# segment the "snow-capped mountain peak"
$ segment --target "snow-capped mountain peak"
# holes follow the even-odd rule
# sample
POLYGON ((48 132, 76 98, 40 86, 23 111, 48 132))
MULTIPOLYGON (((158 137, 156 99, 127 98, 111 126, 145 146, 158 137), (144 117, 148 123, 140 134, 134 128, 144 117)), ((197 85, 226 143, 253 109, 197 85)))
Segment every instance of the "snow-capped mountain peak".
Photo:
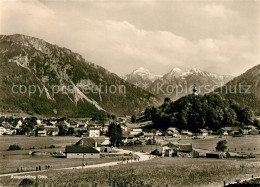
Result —
POLYGON ((150 71, 143 67, 142 67, 135 69, 133 72, 125 76, 124 77, 125 80, 134 84, 134 83, 139 82, 152 82, 162 77, 162 75, 155 74, 150 72, 150 71))
POLYGON ((151 72, 147 69, 144 68, 144 67, 140 67, 136 69, 131 73, 136 74, 151 74, 151 72))

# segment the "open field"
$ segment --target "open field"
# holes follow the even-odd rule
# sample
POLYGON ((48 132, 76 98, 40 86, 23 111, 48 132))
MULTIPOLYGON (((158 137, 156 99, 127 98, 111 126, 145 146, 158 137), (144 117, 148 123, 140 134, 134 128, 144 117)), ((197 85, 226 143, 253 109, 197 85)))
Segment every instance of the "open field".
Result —
MULTIPOLYGON (((57 186, 61 186, 67 184, 67 186, 91 186, 96 183, 100 186, 108 186, 109 181, 114 182, 122 181, 126 179, 136 178, 137 181, 141 181, 147 184, 151 184, 154 186, 166 186, 164 185, 172 186, 222 186, 225 179, 226 184, 236 181, 238 179, 244 179, 248 178, 253 174, 255 177, 260 176, 260 159, 254 159, 243 160, 235 159, 211 159, 201 158, 197 159, 185 158, 157 158, 152 160, 144 162, 127 164, 128 165, 120 165, 112 167, 73 170, 57 171, 50 171, 39 173, 41 175, 45 175, 49 178, 39 180, 40 184, 53 184, 57 186)), ((16 186, 22 179, 12 179, 10 177, 2 177, 0 184, 6 186, 16 186)))
MULTIPOLYGON (((241 152, 248 153, 248 154, 252 153, 256 155, 260 155, 260 135, 249 136, 248 134, 248 136, 238 137, 226 136, 222 136, 220 139, 219 136, 209 136, 204 139, 202 136, 200 139, 193 139, 190 137, 184 137, 184 135, 181 139, 179 138, 172 138, 162 139, 165 144, 169 141, 170 142, 191 143, 192 143, 193 147, 199 149, 203 149, 211 151, 215 150, 216 145, 218 141, 226 139, 227 141, 227 145, 229 150, 233 152, 241 152)), ((135 151, 141 151, 150 152, 161 147, 160 145, 139 145, 137 146, 125 146, 122 148, 135 151)))
MULTIPOLYGON (((50 165, 52 169, 59 168, 79 166, 82 164, 82 159, 75 159, 57 158, 50 155, 50 153, 57 152, 64 152, 66 146, 74 143, 81 138, 68 136, 64 137, 38 137, 16 136, 1 136, 0 139, 1 144, 0 145, 0 173, 5 173, 16 172, 18 167, 19 168, 23 167, 23 171, 27 171, 36 170, 36 166, 40 165, 43 170, 46 165, 50 165), (7 151, 8 147, 12 144, 16 144, 20 146, 24 150, 7 151), (28 154, 33 151, 38 151, 43 154, 47 153, 47 155, 34 156, 28 154), (51 145, 55 145, 55 148, 49 149, 51 148, 44 148, 51 145), (28 149, 33 147, 35 149, 28 149)), ((105 157, 98 159, 88 159, 84 161, 90 164, 94 164, 108 162, 116 161, 119 159, 116 157, 105 157)))
POLYGON ((45 146, 48 147, 53 144, 54 145, 57 147, 62 147, 62 148, 66 146, 74 143, 80 139, 79 137, 69 136, 50 136, 46 137, 22 136, 16 135, 14 136, 0 136, 0 143, 1 141, 0 147, 0 151, 8 149, 9 145, 13 144, 17 144, 18 145, 23 149, 28 149, 33 147, 38 148, 44 148, 45 146))
MULTIPOLYGON (((148 184, 152 184, 156 186, 164 186, 167 184, 170 186, 189 186, 193 184, 196 186, 214 186, 223 184, 224 179, 227 183, 232 182, 238 179, 243 179, 248 178, 252 175, 256 176, 260 176, 260 158, 243 160, 237 159, 211 159, 201 158, 197 159, 185 158, 159 158, 149 161, 124 165, 102 168, 78 170, 52 171, 51 169, 69 167, 80 166, 83 159, 69 159, 53 157, 49 155, 33 156, 29 155, 29 151, 39 151, 45 153, 64 151, 65 146, 76 142, 81 138, 75 137, 37 137, 15 136, 2 136, 0 139, 0 169, 1 173, 6 173, 15 172, 17 168, 23 167, 23 171, 35 170, 35 167, 41 165, 42 169, 47 165, 51 165, 50 170, 40 173, 47 176, 46 183, 62 184, 71 183, 85 186, 89 184, 93 185, 93 180, 102 185, 107 185, 110 177, 110 181, 117 181, 126 178, 136 177, 138 181, 142 181, 148 184), (24 150, 10 151, 6 151, 11 144, 16 144, 21 146, 24 150), (47 148, 51 145, 56 145, 53 149, 47 148), (35 149, 28 149, 33 147, 35 149)), ((228 146, 231 150, 243 148, 243 152, 258 154, 260 153, 260 135, 255 136, 233 137, 224 137, 212 136, 205 139, 202 138, 194 140, 190 138, 180 139, 169 139, 169 141, 173 141, 188 142, 192 143, 194 148, 198 148, 212 150, 215 148, 217 142, 222 139, 227 139, 228 146)), ((116 161, 119 157, 107 157, 99 159, 87 159, 88 164, 93 164, 116 161)), ((18 179, 10 179, 10 177, 2 177, 0 185, 15 186, 22 180, 18 179)), ((139 151, 143 150, 147 152, 156 149, 156 145, 152 146, 148 145, 144 146, 124 147, 124 149, 139 151)))
POLYGON ((209 136, 208 138, 202 139, 204 138, 198 139, 183 139, 179 141, 182 142, 187 142, 192 143, 193 147, 193 148, 197 148, 209 150, 215 150, 216 145, 218 141, 223 140, 227 140, 227 146, 230 151, 235 151, 236 148, 236 152, 243 152, 248 153, 259 154, 260 156, 260 135, 249 135, 241 137, 223 136, 220 138, 217 136, 209 136))

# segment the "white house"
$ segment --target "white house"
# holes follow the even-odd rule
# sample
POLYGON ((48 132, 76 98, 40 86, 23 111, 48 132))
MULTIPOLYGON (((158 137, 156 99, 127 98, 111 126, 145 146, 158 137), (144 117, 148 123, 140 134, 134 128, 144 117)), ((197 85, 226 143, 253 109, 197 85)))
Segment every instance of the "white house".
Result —
POLYGON ((187 135, 191 136, 192 134, 193 133, 187 130, 182 130, 181 133, 183 135, 187 135))
POLYGON ((15 127, 14 127, 10 124, 8 122, 4 122, 0 125, 5 129, 5 133, 4 131, 5 134, 10 135, 15 134, 16 131, 15 127))
POLYGON ((144 132, 144 135, 143 135, 145 139, 145 140, 152 139, 153 139, 154 135, 153 133, 148 133, 144 132))
POLYGON ((202 136, 208 136, 208 132, 209 134, 208 130, 204 129, 201 129, 200 132, 202 136))
POLYGON ((125 123, 121 123, 123 124, 120 124, 121 128, 123 131, 127 131, 127 129, 128 129, 126 124, 125 123))
POLYGON ((2 126, 0 126, 0 135, 6 134, 6 129, 2 126))
POLYGON ((18 124, 14 127, 17 129, 19 129, 22 125, 22 121, 20 120, 16 123, 18 124))
POLYGON ((130 135, 136 135, 142 132, 142 129, 132 129, 132 131, 130 131, 130 135))
POLYGON ((88 128, 88 136, 91 137, 99 137, 100 135, 100 128, 90 127, 92 128, 88 128))
POLYGON ((41 130, 43 131, 38 131, 38 135, 39 137, 43 137, 47 136, 47 134, 46 130, 41 130))

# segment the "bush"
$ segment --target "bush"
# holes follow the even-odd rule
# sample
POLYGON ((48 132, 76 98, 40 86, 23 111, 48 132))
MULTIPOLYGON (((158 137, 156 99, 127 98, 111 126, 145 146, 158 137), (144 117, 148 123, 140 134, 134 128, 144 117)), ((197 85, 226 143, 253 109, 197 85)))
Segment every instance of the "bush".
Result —
POLYGON ((56 148, 56 146, 54 145, 50 145, 49 148, 56 148))
POLYGON ((19 185, 20 186, 24 187, 33 186, 34 182, 30 179, 26 178, 22 180, 19 185))
POLYGON ((227 142, 226 140, 222 140, 223 141, 219 141, 217 144, 216 149, 218 151, 225 151, 227 148, 227 144, 226 146, 227 142))
POLYGON ((18 145, 10 145, 8 149, 8 151, 17 150, 21 150, 21 147, 18 145))

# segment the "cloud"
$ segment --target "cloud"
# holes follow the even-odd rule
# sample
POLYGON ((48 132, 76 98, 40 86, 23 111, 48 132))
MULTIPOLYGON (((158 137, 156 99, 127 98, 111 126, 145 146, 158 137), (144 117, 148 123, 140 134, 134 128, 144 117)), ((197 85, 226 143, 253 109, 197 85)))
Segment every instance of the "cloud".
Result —
POLYGON ((217 4, 213 3, 209 4, 208 4, 204 6, 202 10, 208 14, 209 15, 213 17, 222 18, 232 15, 235 13, 234 11, 227 8, 222 5, 217 4))
MULTIPOLYGON (((1 7, 1 34, 7 34, 20 33, 41 38, 60 46, 68 48, 83 55, 86 59, 104 67, 111 71, 121 75, 129 72, 135 68, 140 67, 145 67, 155 72, 165 73, 174 67, 195 67, 218 73, 231 74, 235 75, 249 68, 257 63, 257 56, 252 50, 252 45, 249 38, 245 37, 227 36, 220 36, 218 39, 209 37, 203 38, 196 40, 191 40, 186 37, 164 30, 155 30, 139 28, 128 21, 122 21, 107 19, 103 20, 90 18, 83 13, 76 16, 68 16, 66 12, 64 14, 60 14, 34 1, 21 4, 13 4, 5 3, 1 7)), ((226 12, 217 6, 219 8, 213 8, 217 12, 226 12)))

